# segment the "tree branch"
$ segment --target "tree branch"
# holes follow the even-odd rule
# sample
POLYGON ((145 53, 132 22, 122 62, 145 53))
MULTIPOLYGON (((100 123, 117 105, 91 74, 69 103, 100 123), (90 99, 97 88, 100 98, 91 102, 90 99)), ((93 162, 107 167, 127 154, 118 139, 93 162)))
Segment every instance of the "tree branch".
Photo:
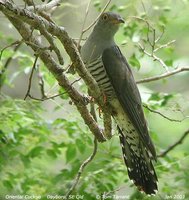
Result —
POLYGON ((164 157, 165 156, 172 150, 177 146, 182 143, 187 136, 188 134, 189 136, 189 130, 188 130, 185 132, 184 133, 178 141, 177 141, 169 147, 167 147, 169 148, 157 156, 158 157, 164 157))
POLYGON ((60 27, 55 24, 51 23, 45 19, 25 9, 21 9, 18 7, 14 5, 7 2, 5 3, 0 3, 0 10, 5 14, 10 17, 17 18, 15 19, 21 20, 30 25, 34 28, 43 31, 45 26, 46 30, 50 33, 58 38, 63 45, 66 51, 70 57, 76 70, 79 75, 84 81, 91 91, 91 92, 93 96, 101 106, 102 108, 103 106, 103 98, 100 97, 102 97, 101 92, 96 82, 89 72, 87 70, 82 60, 78 50, 72 38, 70 38, 68 34, 63 27, 60 27))
POLYGON ((38 73, 39 85, 41 93, 41 98, 43 99, 47 98, 47 95, 45 93, 45 88, 44 84, 46 84, 44 82, 42 73, 40 73, 40 71, 38 67, 38 73))
MULTIPOLYGON (((98 85, 94 79, 85 67, 85 66, 81 58, 78 50, 77 47, 72 38, 70 38, 68 34, 63 27, 60 27, 53 23, 51 23, 45 19, 25 9, 21 9, 18 7, 14 5, 7 2, 5 3, 0 3, 0 10, 8 17, 12 19, 14 19, 13 18, 26 23, 32 27, 39 30, 42 34, 45 26, 45 29, 51 34, 57 37, 63 45, 67 53, 70 57, 76 70, 79 75, 84 81, 90 90, 92 95, 103 110, 106 108, 107 112, 111 113, 112 111, 111 106, 104 104, 103 96, 101 94, 100 87, 99 89, 98 85)), ((104 139, 101 135, 101 140, 99 135, 100 129, 98 129, 98 138, 100 141, 104 141, 104 139)), ((36 50, 36 45, 34 41, 32 45, 30 44, 31 47, 36 50)), ((57 73, 53 72, 53 73, 58 81, 59 76, 58 74, 58 79, 57 77, 57 73)), ((63 71, 58 66, 58 69, 59 73, 63 71)), ((26 41, 30 42, 30 40, 27 35, 26 40, 26 41)), ((78 103, 77 105, 76 100, 74 100, 74 102, 78 109, 78 103)), ((61 81, 60 85, 65 87, 65 85, 61 81)), ((82 100, 80 98, 79 102, 84 102, 83 97, 82 100)), ((84 111, 80 107, 80 113, 84 111)), ((70 94, 68 95, 72 98, 74 98, 74 95, 70 96, 70 94)), ((89 121, 85 124, 89 125, 89 121)), ((47 66, 47 63, 41 58, 46 64, 47 66)), ((40 56, 43 57, 44 53, 40 56)), ((23 31, 19 30, 17 31, 21 32, 23 31)), ((86 115, 85 117, 85 123, 86 121, 86 115)), ((70 89, 70 85, 68 83, 69 87, 70 89)), ((89 113, 88 111, 87 109, 87 113, 89 113)), ((97 125, 96 123, 95 121, 95 125, 97 125)), ((85 115, 85 113, 82 114, 85 115)), ((47 56, 46 54, 45 57, 47 56)), ((68 92, 68 87, 67 90, 68 92)))
POLYGON ((148 78, 141 79, 135 82, 137 83, 137 84, 150 82, 155 81, 166 78, 168 77, 184 71, 189 71, 189 67, 185 66, 187 67, 181 67, 177 68, 174 70, 170 72, 167 72, 163 74, 148 78))
POLYGON ((162 34, 158 37, 156 39, 156 30, 147 19, 144 19, 140 17, 136 16, 131 16, 128 18, 133 19, 135 19, 144 22, 146 24, 148 29, 146 38, 147 37, 146 41, 147 41, 151 49, 151 51, 150 53, 146 51, 144 46, 141 45, 143 44, 138 43, 138 46, 142 52, 152 58, 153 58, 154 61, 158 61, 163 67, 168 73, 168 67, 164 61, 162 59, 155 55, 156 52, 162 48, 168 47, 171 44, 175 42, 175 40, 169 42, 156 48, 157 44, 160 40, 162 37, 164 33, 164 28, 162 34), (150 35, 149 34, 151 30, 152 32, 152 39, 150 39, 150 35))
POLYGON ((94 25, 98 20, 102 14, 106 9, 111 2, 111 0, 108 0, 108 1, 100 13, 97 17, 87 28, 82 31, 82 33, 84 33, 94 26, 94 25))
POLYGON ((2 56, 2 55, 4 51, 8 48, 13 46, 16 45, 16 47, 21 43, 23 42, 21 41, 16 41, 8 45, 2 49, 1 48, 0 55, 0 61, 2 56))
POLYGON ((80 36, 77 44, 77 48, 79 49, 80 45, 80 43, 82 39, 84 33, 83 29, 84 30, 85 25, 86 21, 89 11, 89 7, 91 3, 91 0, 89 0, 88 4, 87 5, 84 18, 83 22, 80 36))
MULTIPOLYGON (((45 100, 53 99, 62 95, 67 94, 69 93, 65 92, 64 92, 50 96, 48 96, 45 94, 44 87, 44 83, 43 79, 40 81, 43 81, 42 85, 41 83, 40 86, 42 97, 43 98, 39 98, 33 97, 31 94, 27 95, 32 99, 40 101, 47 101, 45 100)), ((81 79, 80 77, 79 79, 78 79, 74 81, 70 84, 71 86, 75 83, 81 79)), ((88 103, 88 100, 86 96, 86 103, 88 103)), ((41 76, 40 80, 42 78, 41 76)), ((83 98, 85 98, 84 95, 83 98)))
MULTIPOLYGON (((8 58, 5 63, 0 72, 0 90, 3 85, 3 78, 6 71, 9 65, 13 58, 13 56, 12 56, 8 58)), ((13 50, 15 52, 18 50, 21 45, 23 41, 18 41, 14 42, 11 44, 3 48, 0 52, 0 61, 2 56, 4 50, 14 45, 16 45, 13 50)))
POLYGON ((154 50, 155 46, 151 44, 152 48, 152 53, 147 52, 143 46, 139 43, 138 45, 142 52, 150 57, 152 57, 154 61, 158 61, 163 67, 164 68, 165 68, 168 73, 168 67, 163 60, 156 56, 154 50))
POLYGON ((111 116, 107 111, 103 111, 103 115, 104 129, 104 135, 107 139, 111 139, 112 137, 112 131, 111 133, 112 129, 112 121, 111 116))
MULTIPOLYGON (((89 112, 86 106, 86 101, 82 94, 79 93, 70 83, 66 76, 62 73, 63 71, 57 64, 47 50, 45 50, 40 53, 39 58, 43 61, 45 65, 54 76, 58 82, 60 86, 64 88, 76 106, 78 110, 86 124, 94 135, 95 135, 99 142, 101 142, 105 141, 105 139, 102 134, 102 133, 97 124, 89 112)), ((18 20, 16 16, 15 18, 15 13, 10 11, 9 8, 12 9, 12 5, 11 5, 7 3, 3 3, 3 5, 0 1, 0 9, 7 17, 15 27, 26 42, 35 52, 40 48, 41 49, 45 49, 35 37, 31 35, 31 29, 19 19, 18 20), (8 4, 8 8, 6 7, 7 5, 8 4), (8 9, 9 11, 6 10, 8 9)), ((69 41, 68 42, 67 40, 65 45, 69 46, 71 49, 69 41)), ((28 11, 26 11, 22 10, 21 15, 28 11)), ((33 18, 33 23, 38 25, 38 23, 34 23, 35 21, 33 18)), ((76 54, 74 50, 73 49, 71 50, 74 52, 74 56, 76 54)), ((81 60, 79 58, 73 58, 77 60, 81 60)), ((16 12, 18 11, 19 13, 19 8, 18 8, 16 12)), ((63 36, 62 37, 65 39, 63 36)), ((71 45, 72 47, 72 42, 71 45)))
POLYGON ((170 121, 175 122, 181 122, 186 119, 189 117, 187 116, 180 120, 178 119, 173 119, 169 117, 166 116, 160 112, 152 109, 147 105, 143 104, 143 108, 144 107, 149 110, 149 111, 157 114, 170 121))
POLYGON ((53 40, 53 39, 52 35, 47 32, 45 28, 46 27, 41 26, 40 30, 41 34, 45 36, 45 37, 48 41, 50 45, 50 49, 54 51, 57 56, 58 59, 60 64, 63 65, 64 63, 64 61, 60 51, 58 48, 55 44, 53 40))
MULTIPOLYGON (((40 5, 36 5, 35 8, 36 11, 40 12, 45 11, 45 12, 51 10, 60 5, 60 4, 62 0, 53 0, 45 4, 40 5)), ((29 10, 32 11, 34 11, 34 10, 33 6, 30 6, 26 8, 29 10)))
POLYGON ((176 42, 176 40, 173 40, 165 44, 161 45, 155 49, 154 48, 154 52, 156 52, 163 48, 167 48, 168 47, 172 44, 176 42))
POLYGON ((83 172, 85 167, 92 161, 96 154, 97 150, 97 141, 95 137, 94 142, 94 148, 92 154, 84 161, 80 167, 75 179, 75 180, 71 187, 65 196, 65 199, 68 199, 70 194, 73 192, 76 187, 83 172))
POLYGON ((29 82, 27 91, 25 96, 24 99, 24 101, 27 97, 28 96, 30 95, 30 91, 31 87, 33 74, 35 69, 36 69, 36 65, 39 55, 36 55, 33 66, 31 72, 29 79, 29 82))

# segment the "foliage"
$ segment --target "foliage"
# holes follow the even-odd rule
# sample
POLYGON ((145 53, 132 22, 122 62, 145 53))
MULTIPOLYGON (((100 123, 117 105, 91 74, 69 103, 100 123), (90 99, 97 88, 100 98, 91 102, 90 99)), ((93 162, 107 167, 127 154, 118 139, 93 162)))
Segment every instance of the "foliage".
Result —
MULTIPOLYGON (((47 194, 55 193, 56 194, 64 195, 72 182, 83 160, 89 155, 92 150, 93 143, 88 131, 85 127, 81 128, 78 121, 71 122, 58 118, 51 122, 47 122, 40 114, 45 111, 41 109, 39 102, 26 101, 7 98, 4 97, 1 101, 1 121, 4 122, 0 124, 1 136, 1 186, 3 192, 1 195, 9 193, 12 193, 44 195, 44 200, 47 194)), ((113 189, 116 185, 118 181, 118 177, 123 173, 124 169, 120 164, 120 159, 116 159, 112 157, 116 148, 113 146, 107 150, 107 145, 103 145, 98 150, 102 149, 106 157, 102 157, 98 154, 98 159, 95 159, 92 166, 89 166, 82 176, 81 182, 79 185, 80 194, 90 196, 96 193, 101 193, 102 189, 105 192, 113 189), (103 189, 101 177, 110 177, 108 179, 103 181, 103 189), (103 165, 104 169, 99 168, 99 165, 103 165), (108 176, 109 172, 111 172, 111 176, 108 176), (110 154, 106 152, 106 151, 112 152, 110 154), (113 162, 109 162, 110 158, 113 162), (92 183, 89 186, 88 182, 92 183)))
MULTIPOLYGON (((0 86, 1 90, 0 105, 0 199, 4 199, 6 194, 25 195, 39 195, 43 200, 47 199, 47 195, 57 195, 64 196, 72 185, 82 163, 92 154, 94 146, 92 135, 80 116, 63 88, 59 88, 54 78, 40 61, 35 69, 32 84, 32 94, 36 99, 40 96, 48 97, 57 94, 62 94, 58 98, 44 101, 30 100, 23 100, 28 86, 28 81, 34 61, 33 54, 24 45, 14 52, 14 45, 1 51, 0 62, 0 86), (12 59, 6 69, 3 68, 10 57, 12 59), (40 94, 43 86, 46 94, 40 94)), ((112 1, 109 10, 118 12, 127 19, 125 24, 116 37, 121 49, 127 56, 128 61, 133 68, 137 78, 149 77, 166 72, 157 58, 160 58, 170 71, 179 64, 188 65, 187 50, 182 50, 181 45, 187 43, 188 23, 188 13, 183 11, 184 8, 189 8, 189 4, 187 0, 173 2, 160 0, 150 1, 146 0, 142 1, 138 0, 129 1, 112 1), (183 39, 178 33, 178 27, 182 27, 183 39), (176 45, 173 41, 169 46, 169 41, 177 40, 176 45), (128 18, 134 16, 139 18, 128 18)), ((149 197, 137 191, 128 178, 126 170, 122 160, 116 128, 113 128, 114 135, 111 140, 98 145, 97 154, 93 160, 88 164, 81 175, 78 185, 72 194, 74 198, 94 199, 98 198, 111 199, 128 195, 125 199, 135 200, 140 199, 189 199, 189 175, 188 168, 189 162, 188 145, 188 137, 185 142, 163 157, 159 158, 155 166, 159 180, 159 193, 154 197, 149 197)), ((144 85, 141 94, 144 103, 151 108, 175 119, 181 119, 180 123, 170 121, 146 109, 145 110, 150 129, 158 154, 165 150, 171 144, 175 142, 188 127, 187 115, 189 106, 188 101, 188 75, 183 73, 168 80, 162 80, 144 85)), ((17 35, 7 34, 8 22, 0 32, 0 49, 18 40, 17 35)), ((86 85, 75 75, 68 74, 69 79, 73 82, 79 91, 86 92, 86 85)), ((103 1, 92 1, 93 5, 89 8, 95 12, 101 11, 103 7, 103 1)), ((76 10, 74 5, 64 3, 63 12, 76 10)), ((57 12, 54 17, 58 24, 62 16, 57 12)), ((83 6, 77 3, 77 11, 83 6)), ((67 58, 65 66, 70 62, 67 58)), ((81 33, 77 30, 77 37, 81 33)), ((98 116, 99 124, 102 124, 98 116)))

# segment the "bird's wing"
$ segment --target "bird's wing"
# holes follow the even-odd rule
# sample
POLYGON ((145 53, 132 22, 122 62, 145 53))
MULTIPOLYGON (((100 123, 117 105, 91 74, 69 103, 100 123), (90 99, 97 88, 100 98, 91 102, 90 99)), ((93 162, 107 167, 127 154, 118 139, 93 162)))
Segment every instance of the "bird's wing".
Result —
POLYGON ((112 46, 112 47, 105 49, 103 53, 102 58, 103 64, 112 84, 118 99, 123 108, 126 113, 139 134, 143 142, 146 147, 150 151, 154 158, 156 158, 156 156, 155 149, 151 140, 149 136, 147 126, 142 107, 141 99, 140 94, 135 81, 131 70, 127 61, 123 55, 118 47, 119 46, 112 46))

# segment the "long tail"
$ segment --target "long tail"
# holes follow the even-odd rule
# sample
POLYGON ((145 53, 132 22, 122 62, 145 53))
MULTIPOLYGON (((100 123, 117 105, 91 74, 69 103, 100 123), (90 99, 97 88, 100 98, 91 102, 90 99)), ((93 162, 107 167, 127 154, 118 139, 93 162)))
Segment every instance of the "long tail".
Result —
POLYGON ((157 177, 148 152, 144 146, 141 141, 139 148, 140 148, 140 154, 138 155, 135 153, 127 141, 126 138, 119 127, 118 126, 119 132, 120 141, 122 148, 124 160, 128 170, 128 174, 130 179, 133 180, 134 184, 137 186, 140 191, 144 191, 147 194, 154 194, 156 193, 158 189, 157 184, 157 177))

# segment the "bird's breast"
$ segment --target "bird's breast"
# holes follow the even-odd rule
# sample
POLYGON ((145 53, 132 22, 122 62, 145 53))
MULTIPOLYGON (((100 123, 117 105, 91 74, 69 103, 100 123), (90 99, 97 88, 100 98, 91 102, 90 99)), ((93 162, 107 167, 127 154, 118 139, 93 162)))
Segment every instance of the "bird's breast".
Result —
POLYGON ((115 93, 112 85, 109 78, 103 65, 101 57, 99 57, 99 58, 88 64, 86 66, 90 73, 96 81, 98 84, 103 93, 106 95, 107 100, 110 100, 114 98, 115 97, 115 93))

